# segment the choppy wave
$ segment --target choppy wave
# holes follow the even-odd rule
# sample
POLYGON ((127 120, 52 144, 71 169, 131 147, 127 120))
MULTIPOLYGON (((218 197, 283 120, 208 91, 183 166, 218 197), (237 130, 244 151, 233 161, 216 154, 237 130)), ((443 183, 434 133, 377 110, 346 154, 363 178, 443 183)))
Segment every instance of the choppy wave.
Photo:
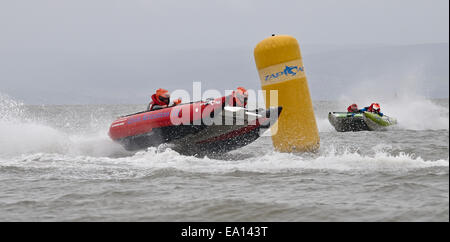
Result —
MULTIPOLYGON (((23 104, 3 95, 0 99, 0 106, 2 113, 0 120, 0 159, 2 159, 2 165, 32 164, 39 161, 39 167, 45 167, 48 161, 52 164, 68 166, 88 164, 93 165, 114 164, 147 168, 173 168, 185 171, 200 172, 231 172, 235 170, 254 172, 281 172, 286 170, 299 169, 372 170, 420 168, 431 166, 448 166, 448 160, 427 161, 409 154, 403 153, 394 155, 382 150, 373 151, 373 155, 361 154, 356 151, 337 150, 332 147, 323 147, 320 154, 310 155, 301 155, 277 153, 272 148, 267 150, 263 154, 252 155, 230 160, 220 160, 207 158, 200 158, 183 156, 168 148, 151 148, 147 151, 135 153, 127 152, 119 145, 113 142, 107 135, 107 130, 98 130, 89 134, 71 134, 36 120, 27 116, 23 108, 23 104)), ((418 100, 416 106, 421 110, 425 109, 418 104, 428 106, 429 112, 435 112, 438 117, 432 122, 421 123, 417 121, 406 121, 403 125, 409 128, 448 128, 448 108, 443 107, 426 100, 418 100)), ((333 129, 328 121, 319 119, 318 124, 321 131, 329 131, 333 129)), ((416 116, 409 110, 399 111, 399 122, 403 122, 402 114, 416 116)), ((390 112, 389 105, 385 105, 386 111, 390 112)), ((400 101, 399 106, 404 106, 400 101)))
POLYGON ((224 160, 183 156, 172 150, 163 146, 136 153, 127 152, 119 145, 110 140, 104 131, 87 136, 83 135, 70 135, 49 126, 30 122, 14 123, 0 121, 1 132, 5 135, 0 136, 0 160, 3 156, 2 165, 33 164, 37 163, 40 168, 47 166, 46 160, 51 165, 70 167, 79 164, 81 169, 86 164, 96 166, 111 165, 130 166, 136 168, 154 169, 171 168, 192 172, 216 172, 223 173, 237 171, 260 172, 280 172, 292 170, 319 169, 332 170, 399 170, 413 168, 422 168, 432 166, 448 166, 448 160, 427 161, 409 154, 402 153, 398 155, 391 155, 388 151, 380 150, 374 150, 373 155, 361 154, 356 151, 348 151, 344 149, 337 150, 332 147, 323 147, 321 153, 313 155, 301 155, 278 153, 271 148, 263 154, 252 155, 248 159, 244 154, 241 159, 239 155, 231 160, 224 160))
MULTIPOLYGON (((0 172, 4 192, 2 219, 6 221, 27 220, 87 221, 98 220, 110 221, 119 220, 166 221, 179 220, 226 220, 235 219, 250 221, 256 218, 278 221, 296 221, 300 218, 304 220, 321 221, 392 219, 409 221, 418 218, 433 221, 448 220, 448 208, 448 131, 417 131, 338 133, 327 132, 331 127, 326 119, 318 120, 321 137, 321 149, 316 153, 295 154, 279 153, 272 148, 270 137, 264 137, 248 146, 227 154, 220 158, 184 156, 164 145, 133 153, 126 151, 107 136, 107 128, 113 116, 128 110, 129 106, 105 107, 82 106, 76 109, 71 106, 29 107, 0 94, 0 172), (299 209, 299 201, 306 204, 299 209), (407 214, 403 211, 415 211, 407 214)), ((434 129, 440 125, 433 124, 434 129)))
POLYGON ((164 173, 170 175, 179 172, 214 174, 224 174, 240 172, 265 173, 301 173, 335 171, 349 173, 353 172, 360 173, 385 172, 403 172, 413 169, 420 169, 434 167, 449 167, 449 159, 430 161, 404 153, 393 155, 379 150, 373 155, 363 155, 356 152, 342 152, 332 151, 314 156, 304 156, 292 154, 280 153, 272 151, 260 156, 234 160, 219 160, 206 157, 202 158, 181 155, 169 148, 160 147, 158 148, 150 148, 146 151, 141 151, 132 156, 115 158, 107 157, 77 156, 64 154, 38 153, 21 156, 1 161, 0 168, 37 169, 49 169, 53 170, 48 176, 65 176, 62 178, 126 179, 144 177, 164 173))

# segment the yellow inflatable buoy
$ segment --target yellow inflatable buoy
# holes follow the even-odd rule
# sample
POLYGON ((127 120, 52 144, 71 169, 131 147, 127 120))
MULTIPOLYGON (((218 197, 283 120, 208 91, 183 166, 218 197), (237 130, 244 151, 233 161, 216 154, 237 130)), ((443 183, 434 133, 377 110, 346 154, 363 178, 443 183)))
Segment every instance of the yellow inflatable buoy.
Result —
POLYGON ((259 72, 262 88, 266 92, 265 99, 267 108, 277 101, 271 99, 270 91, 278 91, 278 106, 282 106, 283 110, 279 118, 277 129, 272 131, 272 138, 275 149, 281 152, 293 152, 314 151, 318 149, 320 145, 320 140, 311 99, 302 59, 299 46, 296 39, 287 35, 282 35, 276 36, 272 35, 258 43, 254 50, 254 55, 257 68, 259 72))

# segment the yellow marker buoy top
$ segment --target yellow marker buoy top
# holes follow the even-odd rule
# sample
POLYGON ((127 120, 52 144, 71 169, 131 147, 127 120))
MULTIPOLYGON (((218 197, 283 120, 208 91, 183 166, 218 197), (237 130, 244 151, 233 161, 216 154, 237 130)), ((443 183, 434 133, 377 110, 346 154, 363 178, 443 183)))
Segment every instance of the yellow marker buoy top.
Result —
POLYGON ((256 63, 258 70, 272 65, 281 63, 290 60, 301 59, 300 50, 298 46, 297 40, 291 36, 287 35, 280 35, 267 38, 258 43, 254 50, 254 55, 256 63))

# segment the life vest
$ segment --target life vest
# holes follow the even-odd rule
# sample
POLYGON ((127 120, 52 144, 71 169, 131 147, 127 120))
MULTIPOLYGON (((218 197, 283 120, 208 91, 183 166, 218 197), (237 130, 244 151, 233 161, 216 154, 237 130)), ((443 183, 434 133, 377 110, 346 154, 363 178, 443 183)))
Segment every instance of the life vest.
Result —
POLYGON ((163 102, 162 102, 157 98, 156 94, 154 94, 151 96, 152 102, 150 102, 148 110, 153 110, 154 106, 167 106, 167 104, 163 102))
POLYGON ((358 108, 356 104, 351 104, 353 105, 350 105, 347 109, 348 112, 352 113, 353 112, 357 112, 358 110, 358 108), (357 110, 353 110, 352 108, 353 107, 357 110))

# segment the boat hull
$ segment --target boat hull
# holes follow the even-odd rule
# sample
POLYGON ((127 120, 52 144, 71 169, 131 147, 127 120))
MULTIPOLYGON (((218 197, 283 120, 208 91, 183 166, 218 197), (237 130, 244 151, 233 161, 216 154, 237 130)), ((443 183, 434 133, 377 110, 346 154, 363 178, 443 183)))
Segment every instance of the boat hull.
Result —
POLYGON ((364 120, 367 125, 371 131, 383 131, 387 130, 390 126, 397 124, 397 123, 396 119, 385 115, 381 116, 377 114, 374 113, 364 112, 363 117, 364 120))
POLYGON ((387 130, 391 126, 397 124, 396 119, 385 115, 381 116, 377 114, 368 112, 360 113, 334 112, 330 112, 328 116, 329 121, 335 129, 339 132, 345 132, 368 131, 383 131, 387 130))
POLYGON ((369 130, 369 128, 365 122, 362 114, 356 114, 352 115, 352 113, 340 112, 330 112, 328 116, 329 121, 338 132, 352 132, 369 130))

